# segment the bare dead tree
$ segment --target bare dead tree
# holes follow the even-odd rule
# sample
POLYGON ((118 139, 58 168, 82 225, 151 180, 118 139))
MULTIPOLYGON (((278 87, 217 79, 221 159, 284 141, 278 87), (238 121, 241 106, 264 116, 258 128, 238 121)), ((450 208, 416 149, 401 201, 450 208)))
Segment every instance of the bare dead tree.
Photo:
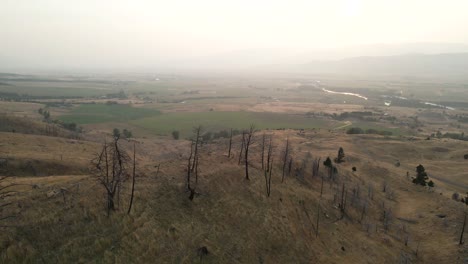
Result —
POLYGON ((232 157, 231 156, 231 152, 232 142, 233 131, 231 127, 230 132, 229 144, 228 153, 228 158, 232 157))
POLYGON ((194 161, 192 164, 191 171, 194 172, 195 172, 195 168, 197 164, 197 162, 195 162, 198 158, 199 147, 201 144, 201 135, 203 131, 201 126, 198 126, 193 128, 194 136, 195 136, 194 141, 195 146, 194 153, 194 161))
POLYGON ((191 171, 192 162, 195 162, 191 160, 194 159, 195 159, 194 154, 194 142, 192 139, 190 146, 190 154, 188 159, 187 170, 187 177, 186 179, 187 183, 186 183, 188 191, 190 192, 189 200, 192 201, 194 198, 195 192, 195 188, 192 188, 191 181, 191 177, 192 169, 191 171))
POLYGON ((323 191, 324 177, 322 174, 321 178, 321 182, 320 195, 320 199, 322 197, 323 191))
POLYGON ((318 176, 319 171, 320 163, 321 158, 316 158, 313 160, 312 167, 312 176, 314 177, 318 176))
POLYGON ((267 163, 269 167, 268 168, 264 168, 264 172, 266 187, 267 197, 269 197, 271 193, 271 183, 273 164, 273 160, 272 149, 273 149, 271 137, 270 138, 267 155, 267 163))
POLYGON ((389 229, 390 229, 390 224, 391 226, 393 219, 393 215, 392 210, 391 208, 387 208, 386 209, 385 204, 383 201, 382 206, 383 210, 382 215, 382 221, 385 232, 386 234, 389 229))
MULTIPOLYGON (((133 202, 134 196, 135 183, 136 171, 136 145, 134 141, 133 158, 133 164, 132 177, 132 181, 131 196, 128 210, 127 214, 130 214, 133 202)), ((158 169, 159 171, 159 166, 158 169)))
POLYGON ((245 141, 244 146, 245 144, 245 176, 246 180, 249 180, 249 169, 248 171, 249 166, 249 162, 248 158, 249 148, 252 142, 252 138, 255 131, 255 127, 252 123, 248 132, 246 132, 245 141))
POLYGON ((264 173, 266 184, 266 189, 267 197, 269 197, 271 193, 271 184, 272 172, 273 164, 272 161, 269 170, 264 169, 264 173))
POLYGON ((318 237, 319 229, 320 213, 320 199, 319 202, 317 205, 317 214, 316 229, 316 237, 318 237))
POLYGON ((242 138, 240 150, 239 154, 238 165, 240 165, 242 160, 243 153, 245 141, 245 136, 246 132, 244 130, 242 133, 242 138))
POLYGON ((261 148, 261 167, 263 171, 265 166, 264 159, 266 138, 266 135, 264 131, 262 135, 261 148))
POLYGON ((346 190, 345 186, 345 184, 344 182, 342 186, 341 199, 340 206, 339 206, 341 213, 341 219, 343 218, 345 214, 346 202, 347 190, 346 190), (346 194, 345 193, 345 189, 346 191, 346 194))
POLYGON ((198 182, 199 159, 202 141, 201 139, 203 131, 201 126, 198 126, 193 129, 194 137, 191 142, 190 149, 190 154, 188 159, 187 170, 187 188, 190 193, 189 199, 192 201, 196 193, 195 189, 198 182), (191 183, 192 174, 195 174, 195 188, 191 183))
POLYGON ((267 164, 266 168, 267 172, 269 170, 271 163, 270 165, 272 158, 272 154, 273 146, 272 141, 273 135, 270 135, 269 138, 269 146, 267 154, 267 161, 266 166, 267 164))
POLYGON ((465 244, 464 243, 463 237, 466 224, 467 216, 466 210, 464 213, 464 219, 461 232, 460 236, 459 245, 465 244))
POLYGON ((363 201, 362 204, 362 208, 361 212, 360 221, 358 222, 362 222, 368 209, 369 204, 367 199, 363 201))
POLYGON ((359 184, 355 184, 357 185, 352 189, 352 193, 351 206, 353 206, 354 207, 359 205, 358 203, 360 200, 360 186, 359 184))
POLYGON ((373 200, 374 194, 373 188, 372 184, 369 184, 368 187, 368 198, 371 200, 373 200))
POLYGON ((190 146, 190 154, 188 159, 187 170, 186 185, 188 190, 191 190, 191 168, 193 153, 194 143, 192 139, 190 146))
POLYGON ((289 152, 289 139, 288 137, 286 141, 286 145, 285 147, 283 159, 282 174, 282 178, 281 182, 284 182, 285 173, 287 160, 288 160, 289 152))
POLYGON ((161 164, 160 163, 156 166, 154 167, 157 167, 157 170, 155 176, 156 179, 159 173, 161 164))
POLYGON ((107 214, 109 215, 111 211, 115 211, 115 204, 114 200, 118 189, 122 182, 128 177, 127 170, 127 166, 130 159, 126 153, 120 149, 119 142, 119 137, 115 137, 112 143, 105 142, 102 147, 101 151, 91 162, 91 170, 93 174, 106 191, 107 197, 107 214))
POLYGON ((195 182, 198 183, 198 176, 199 160, 199 155, 198 152, 195 158, 195 182))
POLYGON ((388 185, 387 181, 385 179, 382 184, 382 192, 386 193, 385 192, 387 191, 388 185))

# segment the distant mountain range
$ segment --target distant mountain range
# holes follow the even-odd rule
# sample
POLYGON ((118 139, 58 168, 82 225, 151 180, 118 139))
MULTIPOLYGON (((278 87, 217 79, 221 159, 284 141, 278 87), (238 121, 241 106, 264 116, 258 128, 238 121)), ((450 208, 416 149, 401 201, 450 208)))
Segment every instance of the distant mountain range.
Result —
POLYGON ((466 53, 423 54, 412 54, 392 56, 372 56, 356 57, 338 60, 328 61, 314 61, 294 68, 301 71, 320 73, 351 74, 367 74, 390 75, 419 75, 453 76, 462 75, 468 75, 468 52, 466 53))
POLYGON ((0 71, 17 73, 46 72, 75 72, 81 70, 85 72, 114 71, 123 71, 127 70, 133 72, 143 71, 148 72, 156 71, 167 72, 185 72, 196 71, 213 73, 218 71, 227 72, 294 72, 317 73, 356 74, 415 75, 446 75, 451 76, 468 75, 468 44, 446 43, 421 42, 420 43, 382 44, 361 45, 338 48, 306 49, 298 50, 291 48, 264 48, 235 50, 227 52, 188 57, 170 57, 166 60, 140 61, 136 57, 132 61, 135 66, 127 66, 131 64, 103 65, 96 65, 77 62, 69 58, 60 58, 60 63, 53 60, 47 60, 25 57, 16 57, 0 53, 0 71))

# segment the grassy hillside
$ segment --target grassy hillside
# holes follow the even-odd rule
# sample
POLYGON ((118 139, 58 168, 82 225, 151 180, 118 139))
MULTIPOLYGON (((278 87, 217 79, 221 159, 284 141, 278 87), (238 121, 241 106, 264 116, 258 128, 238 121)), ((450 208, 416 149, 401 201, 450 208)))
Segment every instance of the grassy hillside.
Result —
MULTIPOLYGON (((2 212, 20 212, 16 220, 5 222, 9 224, 0 237, 1 262, 50 263, 88 262, 109 263, 373 263, 453 263, 468 257, 466 246, 458 246, 457 241, 461 226, 464 204, 451 200, 443 184, 438 182, 434 193, 413 184, 405 177, 408 169, 412 176, 414 168, 421 160, 410 152, 436 147, 455 148, 458 154, 467 146, 441 141, 418 141, 422 144, 385 139, 379 136, 351 136, 340 133, 319 133, 311 131, 301 134, 290 130, 273 132, 275 149, 271 197, 266 197, 264 180, 260 167, 260 137, 258 132, 251 150, 251 181, 245 181, 243 166, 237 165, 240 137, 234 138, 233 159, 226 158, 227 140, 221 140, 202 146, 200 160, 200 176, 196 188, 198 193, 193 201, 189 202, 185 184, 185 168, 189 145, 186 141, 143 139, 137 144, 138 173, 134 208, 130 215, 126 214, 130 189, 129 181, 124 184, 118 210, 107 217, 105 211, 105 190, 90 176, 73 176, 13 177, 15 183, 28 184, 17 187, 21 192, 11 200, 15 205, 2 212), (322 197, 320 197, 321 178, 311 176, 311 158, 333 156, 341 145, 345 149, 346 161, 337 165, 339 173, 337 181, 329 181, 326 170, 322 168, 321 173, 325 178, 322 197), (290 139, 294 161, 292 173, 281 183, 281 154, 286 136, 290 139), (343 192, 348 202, 343 218, 339 206, 343 192), (196 250, 205 245, 210 253, 201 260, 196 250), (391 212, 391 221, 384 225, 383 211, 391 212), (401 166, 395 168, 394 157, 400 158, 401 166), (320 218, 318 237, 316 221, 318 214, 320 218), (161 164, 161 169, 156 177, 156 164, 161 164), (368 205, 362 218, 363 204, 368 205), (385 182, 387 186, 385 193, 381 188, 385 182), (351 170, 352 166, 358 167, 356 173, 351 170)), ((16 157, 37 156, 45 160, 65 149, 63 162, 85 168, 99 147, 96 143, 80 141, 58 141, 53 138, 10 134, 6 133, 0 137, 3 154, 15 153, 16 157)), ((429 155, 422 159, 430 176, 446 177, 431 167, 429 155)), ((132 143, 122 140, 122 146, 130 152, 132 143)), ((454 159, 452 165, 461 168, 465 165, 454 159)))

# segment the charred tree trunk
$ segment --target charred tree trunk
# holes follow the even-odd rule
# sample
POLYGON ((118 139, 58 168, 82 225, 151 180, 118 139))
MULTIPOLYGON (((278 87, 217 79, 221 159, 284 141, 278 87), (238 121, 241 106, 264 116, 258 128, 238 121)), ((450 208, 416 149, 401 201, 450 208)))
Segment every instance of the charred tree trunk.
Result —
POLYGON ((267 197, 270 197, 271 191, 271 186, 272 170, 272 165, 269 170, 264 169, 264 174, 265 178, 266 188, 267 197))
POLYGON ((324 178, 322 174, 321 181, 320 195, 320 199, 322 197, 323 191, 324 178))
POLYGON ((202 128, 203 127, 199 126, 194 128, 195 138, 195 147, 193 160, 191 170, 193 173, 195 170, 196 163, 195 161, 198 157, 198 151, 199 151, 198 147, 200 143, 200 135, 202 128))
POLYGON ((345 210, 345 203, 346 199, 345 190, 345 185, 343 182, 342 188, 341 199, 340 206, 341 216, 341 220, 344 216, 345 210))
POLYGON ((284 178, 285 174, 286 165, 289 153, 289 138, 287 138, 286 145, 284 153, 283 161, 282 172, 282 178, 281 182, 284 182, 284 178))
POLYGON ((242 134, 242 139, 240 151, 239 155, 238 164, 239 165, 241 164, 243 151, 244 149, 245 135, 245 131, 243 131, 242 134))
POLYGON ((318 176, 320 164, 320 160, 321 160, 320 158, 316 158, 315 160, 314 158, 312 169, 312 175, 313 177, 318 176))
POLYGON ((107 192, 107 216, 111 215, 110 214, 110 211, 114 211, 115 210, 114 199, 114 194, 111 192, 107 192))
MULTIPOLYGON (((133 202, 134 196, 135 181, 136 173, 136 146, 134 141, 133 161, 133 167, 132 180, 132 184, 131 195, 130 202, 127 214, 130 214, 133 202)), ((159 168, 158 169, 159 171, 159 168)))
POLYGON ((92 168, 91 166, 92 174, 97 177, 98 182, 102 185, 106 192, 106 204, 107 214, 109 215, 111 211, 115 211, 115 202, 117 197, 117 204, 119 201, 119 195, 121 186, 127 174, 127 165, 130 159, 123 150, 121 152, 118 142, 119 138, 115 136, 113 144, 104 142, 101 152, 91 162, 92 168))
POLYGON ((464 243, 463 237, 466 224, 467 215, 465 211, 464 216, 464 220, 460 236, 459 245, 465 244, 464 243))
POLYGON ((362 222, 364 218, 365 214, 367 210, 367 201, 364 201, 363 206, 362 204, 362 209, 361 213, 360 222, 362 222))
POLYGON ((195 161, 195 182, 198 183, 198 172, 199 158, 197 154, 195 161))
POLYGON ((233 133, 232 129, 231 127, 230 134, 229 144, 228 153, 228 158, 232 157, 231 156, 232 139, 233 133))
POLYGON ((265 166, 264 160, 265 144, 265 138, 266 136, 264 132, 262 136, 261 152, 261 167, 263 171, 265 166))
POLYGON ((289 161, 288 168, 288 176, 290 176, 292 170, 293 158, 291 157, 289 161))
POLYGON ((269 145, 268 149, 267 156, 266 170, 269 171, 270 167, 272 158, 272 151, 273 147, 272 142, 272 135, 270 135, 269 140, 269 145))
POLYGON ((190 180, 191 176, 191 167, 193 152, 193 140, 191 143, 190 155, 188 159, 187 170, 187 188, 189 190, 191 190, 190 180))
POLYGON ((317 206, 317 214, 316 229, 316 237, 318 237, 319 229, 320 212, 320 200, 317 206))
POLYGON ((248 171, 249 166, 249 162, 248 158, 249 148, 251 144, 252 137, 254 133, 254 125, 251 125, 246 137, 245 138, 245 179, 248 180, 249 180, 249 169, 248 171))

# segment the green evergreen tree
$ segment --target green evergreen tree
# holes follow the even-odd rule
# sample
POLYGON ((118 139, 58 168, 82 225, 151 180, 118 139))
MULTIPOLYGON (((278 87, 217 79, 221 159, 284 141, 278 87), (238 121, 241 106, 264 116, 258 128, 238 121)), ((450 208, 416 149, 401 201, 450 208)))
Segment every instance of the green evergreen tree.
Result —
MULTIPOLYGON (((424 186, 425 186, 429 183, 427 183, 428 177, 424 167, 420 164, 416 167, 417 176, 416 174, 416 177, 412 179, 414 180, 412 181, 414 184, 418 184, 424 186)), ((432 182, 430 187, 433 187, 434 185, 435 184, 431 181, 432 182)))
POLYGON ((344 161, 344 157, 345 157, 344 151, 342 147, 340 147, 338 153, 336 160, 335 158, 336 163, 340 163, 344 161))

